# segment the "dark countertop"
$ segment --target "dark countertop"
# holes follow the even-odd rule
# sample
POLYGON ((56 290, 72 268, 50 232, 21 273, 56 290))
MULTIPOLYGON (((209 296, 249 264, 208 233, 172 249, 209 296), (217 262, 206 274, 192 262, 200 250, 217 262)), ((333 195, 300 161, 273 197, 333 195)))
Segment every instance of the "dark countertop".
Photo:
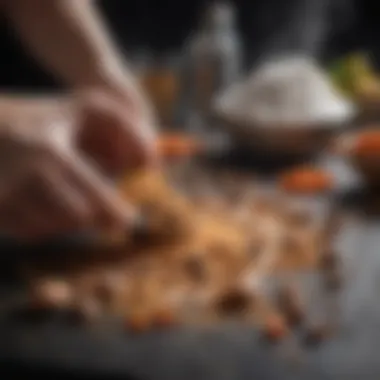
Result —
MULTIPOLYGON (((41 325, 28 325, 14 320, 0 319, 0 364, 11 363, 21 369, 24 364, 36 368, 63 370, 69 373, 91 375, 95 378, 101 375, 130 376, 134 378, 174 380, 183 379, 232 380, 259 379, 312 379, 357 380, 374 379, 380 377, 380 363, 377 350, 380 350, 380 304, 377 300, 380 286, 380 220, 353 217, 348 218, 339 235, 336 243, 342 256, 345 280, 343 290, 334 297, 332 309, 331 297, 318 298, 319 280, 317 275, 312 273, 302 275, 312 315, 329 315, 337 320, 337 328, 332 339, 311 350, 298 352, 292 340, 277 346, 269 346, 260 341, 254 329, 236 325, 228 325, 209 330, 192 329, 155 333, 139 336, 130 335, 119 327, 89 328, 70 327, 57 320, 41 325)), ((340 173, 340 177, 345 185, 350 175, 338 165, 331 165, 340 173)))

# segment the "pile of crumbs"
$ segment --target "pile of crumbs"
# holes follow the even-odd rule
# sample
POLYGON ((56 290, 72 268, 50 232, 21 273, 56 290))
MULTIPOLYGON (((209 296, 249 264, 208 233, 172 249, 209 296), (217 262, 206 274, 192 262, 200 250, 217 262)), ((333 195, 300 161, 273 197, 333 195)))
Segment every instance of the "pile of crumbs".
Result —
MULTIPOLYGON (((109 318, 121 319, 127 328, 137 332, 147 331, 154 327, 164 327, 189 324, 213 324, 229 319, 233 319, 263 326, 269 339, 280 339, 288 330, 288 325, 302 318, 303 310, 293 290, 284 291, 275 306, 261 291, 261 285, 270 274, 314 268, 321 262, 327 245, 325 228, 313 220, 313 215, 305 208, 296 207, 282 196, 258 194, 253 187, 241 182, 240 189, 228 191, 224 194, 206 192, 189 196, 177 191, 158 173, 137 173, 120 183, 120 190, 127 199, 140 207, 151 222, 152 228, 151 234, 130 241, 121 252, 116 252, 82 261, 78 260, 80 253, 61 259, 55 256, 51 268, 45 260, 43 266, 30 264, 28 271, 30 283, 30 306, 37 309, 48 308, 68 310, 84 321, 98 321, 109 318)), ((228 190, 227 184, 214 181, 215 186, 228 190)))

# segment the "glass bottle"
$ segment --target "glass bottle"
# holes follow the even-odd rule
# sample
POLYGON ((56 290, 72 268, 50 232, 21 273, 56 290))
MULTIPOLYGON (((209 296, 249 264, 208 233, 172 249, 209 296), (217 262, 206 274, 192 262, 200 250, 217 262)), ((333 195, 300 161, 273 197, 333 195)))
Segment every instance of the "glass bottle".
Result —
POLYGON ((180 103, 180 117, 191 131, 204 130, 213 127, 213 101, 216 95, 239 79, 242 65, 242 50, 239 35, 235 26, 235 8, 225 1, 212 3, 206 10, 201 21, 199 29, 192 34, 186 44, 182 58, 181 92, 180 103))

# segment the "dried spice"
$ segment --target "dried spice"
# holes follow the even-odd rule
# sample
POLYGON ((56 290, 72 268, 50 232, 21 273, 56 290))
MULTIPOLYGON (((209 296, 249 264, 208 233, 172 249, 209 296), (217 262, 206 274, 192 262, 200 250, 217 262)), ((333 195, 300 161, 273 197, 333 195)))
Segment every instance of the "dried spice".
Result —
MULTIPOLYGON (((129 201, 141 208, 144 219, 144 230, 139 239, 132 238, 125 252, 118 252, 117 258, 111 261, 112 253, 108 255, 102 253, 102 261, 100 265, 89 257, 86 265, 76 266, 74 261, 64 280, 76 297, 75 301, 67 301, 67 306, 83 314, 83 319, 96 320, 101 316, 126 315, 125 325, 133 331, 145 331, 155 326, 170 326, 186 320, 185 312, 191 299, 200 299, 204 294, 207 299, 194 313, 198 313, 192 320, 200 320, 208 311, 219 320, 233 316, 238 318, 247 316, 252 320, 250 313, 258 311, 255 294, 242 290, 260 281, 273 269, 279 270, 304 268, 305 256, 318 258, 319 246, 305 245, 302 239, 310 237, 307 229, 301 239, 289 229, 289 224, 283 213, 287 200, 272 198, 260 212, 251 211, 252 197, 247 197, 248 216, 252 222, 246 224, 244 228, 233 217, 235 209, 227 200, 223 208, 216 214, 207 202, 201 208, 184 200, 156 174, 151 177, 130 179, 123 184, 123 192, 129 201), (170 298, 170 308, 162 310, 157 306, 165 303, 170 298), (279 245, 282 233, 289 237, 279 245), (266 260, 275 251, 274 259, 266 260), (139 305, 144 305, 144 312, 140 312, 139 305), (158 235, 160 239, 156 240, 151 238, 158 235)), ((269 336, 287 334, 288 324, 298 324, 303 311, 287 305, 283 323, 268 321, 269 336)), ((295 217, 300 224, 303 217, 295 217)), ((316 235, 310 235, 312 242, 316 235)))

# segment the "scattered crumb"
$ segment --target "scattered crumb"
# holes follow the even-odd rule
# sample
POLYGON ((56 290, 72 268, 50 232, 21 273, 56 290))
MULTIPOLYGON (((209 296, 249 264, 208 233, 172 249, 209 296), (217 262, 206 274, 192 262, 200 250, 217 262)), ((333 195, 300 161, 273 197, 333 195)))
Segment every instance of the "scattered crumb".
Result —
POLYGON ((272 343, 276 343, 282 340, 287 336, 289 332, 288 327, 285 320, 281 315, 273 314, 266 318, 262 327, 262 334, 264 338, 268 341, 272 343))

